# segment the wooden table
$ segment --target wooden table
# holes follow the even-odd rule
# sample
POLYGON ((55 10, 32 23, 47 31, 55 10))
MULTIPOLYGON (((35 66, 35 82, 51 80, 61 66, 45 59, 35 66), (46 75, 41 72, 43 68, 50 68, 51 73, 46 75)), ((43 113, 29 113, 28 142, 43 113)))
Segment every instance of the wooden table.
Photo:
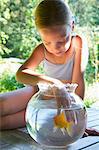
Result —
MULTIPOLYGON (((8 131, 4 131, 0 132, 0 150, 43 150, 29 135, 26 130, 26 128, 21 128, 23 129, 12 130, 8 131)), ((87 150, 99 150, 99 136, 87 136, 89 137, 82 138, 77 141, 69 146, 65 149, 63 150, 84 150, 82 149, 87 150)), ((87 110, 88 114, 88 127, 93 127, 99 130, 99 109, 89 109, 87 110)), ((55 150, 54 148, 53 150, 55 150)), ((61 148, 60 150, 62 150, 61 148)))

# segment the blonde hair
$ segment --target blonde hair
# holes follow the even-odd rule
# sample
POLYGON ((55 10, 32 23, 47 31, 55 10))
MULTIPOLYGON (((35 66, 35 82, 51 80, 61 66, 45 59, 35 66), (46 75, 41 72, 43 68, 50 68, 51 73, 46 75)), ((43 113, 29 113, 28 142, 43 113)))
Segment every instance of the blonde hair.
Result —
POLYGON ((35 23, 37 28, 40 29, 45 27, 49 27, 57 25, 62 25, 69 24, 71 23, 72 15, 72 14, 68 6, 69 5, 66 5, 64 1, 60 0, 43 0, 37 7, 35 13, 35 23))

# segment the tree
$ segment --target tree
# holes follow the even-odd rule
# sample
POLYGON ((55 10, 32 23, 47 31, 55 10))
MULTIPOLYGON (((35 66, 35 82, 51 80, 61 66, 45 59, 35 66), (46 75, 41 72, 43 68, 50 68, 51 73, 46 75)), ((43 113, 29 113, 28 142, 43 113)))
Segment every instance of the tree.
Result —
POLYGON ((68 0, 68 2, 71 8, 73 13, 76 18, 76 23, 80 25, 78 26, 88 26, 92 27, 93 26, 98 26, 99 24, 98 14, 99 10, 99 4, 98 0, 81 0, 83 1, 79 0, 68 0))
POLYGON ((36 4, 36 0, 15 0, 17 1, 9 0, 0 0, 1 7, 0 10, 0 20, 1 24, 0 29, 0 53, 2 56, 3 57, 8 57, 8 53, 9 54, 11 58, 11 56, 22 58, 26 58, 30 54, 32 50, 37 44, 40 40, 40 38, 37 32, 34 24, 33 11, 35 8, 36 4))

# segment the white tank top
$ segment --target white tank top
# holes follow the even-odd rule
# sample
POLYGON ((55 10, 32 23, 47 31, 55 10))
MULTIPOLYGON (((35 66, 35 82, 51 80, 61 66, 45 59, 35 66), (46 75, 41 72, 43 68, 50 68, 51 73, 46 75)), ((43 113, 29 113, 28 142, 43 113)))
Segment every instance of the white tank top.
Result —
MULTIPOLYGON (((74 65, 75 57, 75 47, 76 49, 75 44, 75 38, 72 42, 74 43, 72 43, 73 45, 73 50, 74 52, 72 56, 68 61, 67 63, 63 64, 55 64, 50 62, 46 59, 46 55, 45 54, 45 58, 43 62, 45 74, 48 76, 61 80, 71 80, 72 78, 73 69, 74 65)), ((82 47, 81 62, 81 67, 82 71, 85 71, 87 65, 88 59, 88 48, 86 39, 82 36, 81 35, 82 39, 82 45, 81 49, 82 47), (86 60, 85 58, 86 56, 86 60)), ((76 34, 72 36, 72 38, 78 35, 76 34)))
POLYGON ((43 64, 45 75, 55 78, 61 80, 71 80, 72 78, 73 68, 74 64, 75 50, 72 56, 68 61, 67 63, 63 64, 55 64, 51 62, 49 62, 46 58, 43 60, 43 64))

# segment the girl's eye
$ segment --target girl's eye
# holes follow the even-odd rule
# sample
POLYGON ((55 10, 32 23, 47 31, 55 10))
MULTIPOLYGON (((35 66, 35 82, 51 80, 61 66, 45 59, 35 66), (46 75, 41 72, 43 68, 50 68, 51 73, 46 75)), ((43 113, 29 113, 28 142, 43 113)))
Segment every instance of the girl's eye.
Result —
POLYGON ((45 43, 45 45, 49 45, 51 43, 45 43))
POLYGON ((63 41, 58 42, 59 45, 60 43, 60 45, 65 43, 67 41, 65 40, 63 41))
POLYGON ((57 43, 62 44, 66 41, 62 41, 57 43))

